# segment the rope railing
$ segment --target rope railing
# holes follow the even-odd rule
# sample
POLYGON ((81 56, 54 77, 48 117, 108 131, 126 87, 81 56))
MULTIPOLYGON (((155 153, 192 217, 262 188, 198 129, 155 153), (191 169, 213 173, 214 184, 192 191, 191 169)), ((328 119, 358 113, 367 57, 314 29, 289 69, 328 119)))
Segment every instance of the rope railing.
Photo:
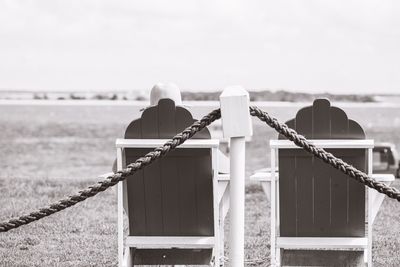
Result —
MULTIPOLYGON (((158 159, 163 157, 210 124, 221 117, 220 109, 215 109, 200 120, 195 122, 163 145, 146 154, 127 166, 126 168, 87 188, 63 199, 46 207, 22 216, 0 223, 0 232, 5 232, 41 219, 75 205, 104 191, 149 165, 158 159)), ((255 106, 250 106, 250 115, 258 118, 269 126, 306 151, 361 183, 382 193, 393 199, 400 201, 400 191, 393 187, 390 187, 383 183, 377 181, 368 175, 321 148, 317 147, 307 140, 306 138, 268 114, 255 106)))
POLYGON ((220 118, 220 110, 218 109, 211 112, 200 120, 195 122, 180 133, 176 135, 170 140, 163 145, 154 149, 154 150, 141 157, 134 162, 130 164, 124 169, 89 187, 81 191, 74 195, 64 198, 49 206, 11 220, 0 223, 0 232, 6 232, 8 231, 41 219, 63 210, 98 194, 115 185, 119 182, 124 180, 138 171, 149 165, 150 165, 158 159, 163 157, 190 138, 214 121, 220 118))
POLYGON ((400 202, 400 191, 394 187, 390 187, 383 183, 377 181, 373 178, 351 165, 336 157, 322 148, 319 148, 310 142, 303 136, 299 134, 293 129, 289 128, 286 124, 281 123, 275 118, 270 116, 267 112, 263 111, 257 107, 251 105, 250 110, 250 114, 260 119, 261 120, 291 141, 299 147, 310 153, 316 157, 322 160, 326 163, 339 170, 348 176, 367 186, 376 190, 379 192, 384 194, 391 198, 395 199, 400 202))

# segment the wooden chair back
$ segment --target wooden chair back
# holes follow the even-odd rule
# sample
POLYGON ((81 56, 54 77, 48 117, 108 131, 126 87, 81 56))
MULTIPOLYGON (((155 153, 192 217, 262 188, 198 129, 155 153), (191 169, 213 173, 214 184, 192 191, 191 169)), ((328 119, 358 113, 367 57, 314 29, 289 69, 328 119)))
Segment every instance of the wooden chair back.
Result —
MULTIPOLYGON (((178 149, 171 152, 165 157, 135 174, 127 179, 127 196, 129 223, 129 234, 135 236, 214 236, 213 197, 213 175, 211 153, 211 149, 188 149, 178 149)), ((189 126, 195 121, 189 111, 183 107, 177 106, 171 99, 161 99, 157 105, 145 109, 140 119, 135 120, 126 128, 125 139, 169 139, 189 126)), ((126 164, 133 162, 138 158, 151 150, 143 148, 130 148, 125 150, 126 164)), ((193 136, 194 139, 210 139, 210 132, 205 129, 193 136)))
MULTIPOLYGON (((365 186, 349 178, 344 174, 302 150, 296 149, 279 149, 279 186, 280 226, 280 236, 285 237, 361 237, 365 236, 365 186)), ((308 139, 365 139, 365 133, 358 123, 349 119, 344 111, 339 108, 331 106, 329 101, 325 99, 319 99, 314 101, 313 105, 300 110, 294 119, 288 121, 287 125, 303 135, 308 139)), ((328 151, 366 173, 367 169, 367 149, 330 149, 328 151)), ((279 135, 279 139, 285 138, 279 135)))

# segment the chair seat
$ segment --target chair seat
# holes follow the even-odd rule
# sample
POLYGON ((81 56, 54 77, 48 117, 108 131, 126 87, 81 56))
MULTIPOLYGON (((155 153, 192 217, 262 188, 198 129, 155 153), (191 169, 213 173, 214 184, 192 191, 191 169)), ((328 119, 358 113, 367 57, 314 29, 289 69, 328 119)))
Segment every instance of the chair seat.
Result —
POLYGON ((307 238, 299 237, 277 237, 277 247, 287 249, 348 249, 366 249, 368 245, 368 239, 363 237, 359 238, 342 238, 320 237, 307 238))
POLYGON ((126 246, 131 247, 142 249, 162 249, 177 248, 198 249, 213 248, 215 244, 214 236, 200 236, 196 237, 180 236, 128 236, 126 239, 126 246))
POLYGON ((159 266, 170 265, 191 265, 189 266, 198 265, 209 265, 212 260, 213 254, 213 249, 184 249, 180 248, 164 249, 145 249, 129 248, 133 257, 134 264, 127 263, 124 267, 133 267, 139 265, 155 265, 159 266))

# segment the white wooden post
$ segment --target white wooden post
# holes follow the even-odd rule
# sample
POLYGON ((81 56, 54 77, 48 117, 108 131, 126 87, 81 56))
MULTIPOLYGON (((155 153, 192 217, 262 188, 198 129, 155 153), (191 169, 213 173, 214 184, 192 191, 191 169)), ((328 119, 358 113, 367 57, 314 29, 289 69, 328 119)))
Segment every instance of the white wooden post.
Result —
MULTIPOLYGON (((367 202, 368 208, 368 245, 366 251, 364 251, 364 260, 368 267, 372 267, 372 238, 373 224, 374 218, 372 212, 373 205, 373 201, 372 196, 373 196, 371 188, 368 188, 368 204, 367 202)), ((369 148, 368 151, 368 175, 372 176, 373 168, 373 148, 369 148)))
POLYGON ((244 213, 245 191, 245 137, 252 135, 252 128, 251 119, 249 113, 249 95, 247 91, 237 85, 233 87, 227 87, 220 96, 221 115, 223 130, 223 134, 225 138, 230 138, 230 175, 231 179, 230 184, 230 230, 229 237, 230 257, 231 267, 237 267, 244 266, 244 213))
MULTIPOLYGON (((117 195, 118 201, 117 211, 118 215, 118 266, 120 267, 124 267, 123 264, 123 252, 124 248, 123 239, 123 187, 122 183, 124 182, 119 182, 118 185, 118 191, 117 195)), ((123 169, 122 162, 122 148, 117 148, 117 170, 121 170, 123 169)))
POLYGON ((276 233, 277 219, 276 215, 277 209, 276 211, 277 205, 276 206, 277 199, 276 192, 276 153, 275 148, 271 148, 270 156, 271 158, 271 175, 270 200, 271 211, 270 215, 271 223, 270 228, 271 226, 270 243, 271 243, 270 248, 271 262, 271 266, 275 267, 276 266, 280 266, 278 261, 277 260, 277 254, 279 254, 276 248, 276 233))

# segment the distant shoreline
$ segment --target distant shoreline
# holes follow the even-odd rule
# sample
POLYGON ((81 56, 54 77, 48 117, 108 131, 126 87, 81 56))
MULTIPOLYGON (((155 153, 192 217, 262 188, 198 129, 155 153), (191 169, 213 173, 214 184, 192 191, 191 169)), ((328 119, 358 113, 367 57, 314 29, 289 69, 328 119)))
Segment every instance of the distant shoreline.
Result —
MULTIPOLYGON (((72 106, 125 106, 146 107, 150 104, 148 100, 139 101, 135 100, 39 100, 35 99, 27 100, 20 100, 0 99, 0 106, 72 106)), ((374 108, 400 108, 400 102, 349 102, 331 101, 335 106, 357 108, 365 108, 369 107, 374 108)), ((251 105, 256 105, 260 107, 301 107, 312 104, 312 101, 288 102, 284 101, 251 101, 251 105)), ((220 106, 218 101, 183 101, 183 105, 201 107, 199 106, 216 108, 220 106)))
MULTIPOLYGON (((8 91, 0 91, 0 99, 15 100, 35 100, 58 101, 87 101, 96 100, 106 101, 110 100, 115 101, 147 101, 149 96, 149 91, 141 90, 143 91, 119 92, 120 91, 114 92, 28 92, 20 91, 16 92, 8 91)), ((381 97, 382 98, 386 99, 392 96, 363 94, 341 94, 319 93, 308 93, 294 92, 282 90, 274 91, 269 90, 257 91, 249 90, 249 96, 251 101, 266 101, 287 102, 291 103, 296 102, 305 102, 312 101, 313 99, 326 97, 335 102, 356 102, 365 103, 380 102, 381 97)), ((198 92, 182 91, 182 99, 188 101, 218 101, 221 92, 198 92)))

